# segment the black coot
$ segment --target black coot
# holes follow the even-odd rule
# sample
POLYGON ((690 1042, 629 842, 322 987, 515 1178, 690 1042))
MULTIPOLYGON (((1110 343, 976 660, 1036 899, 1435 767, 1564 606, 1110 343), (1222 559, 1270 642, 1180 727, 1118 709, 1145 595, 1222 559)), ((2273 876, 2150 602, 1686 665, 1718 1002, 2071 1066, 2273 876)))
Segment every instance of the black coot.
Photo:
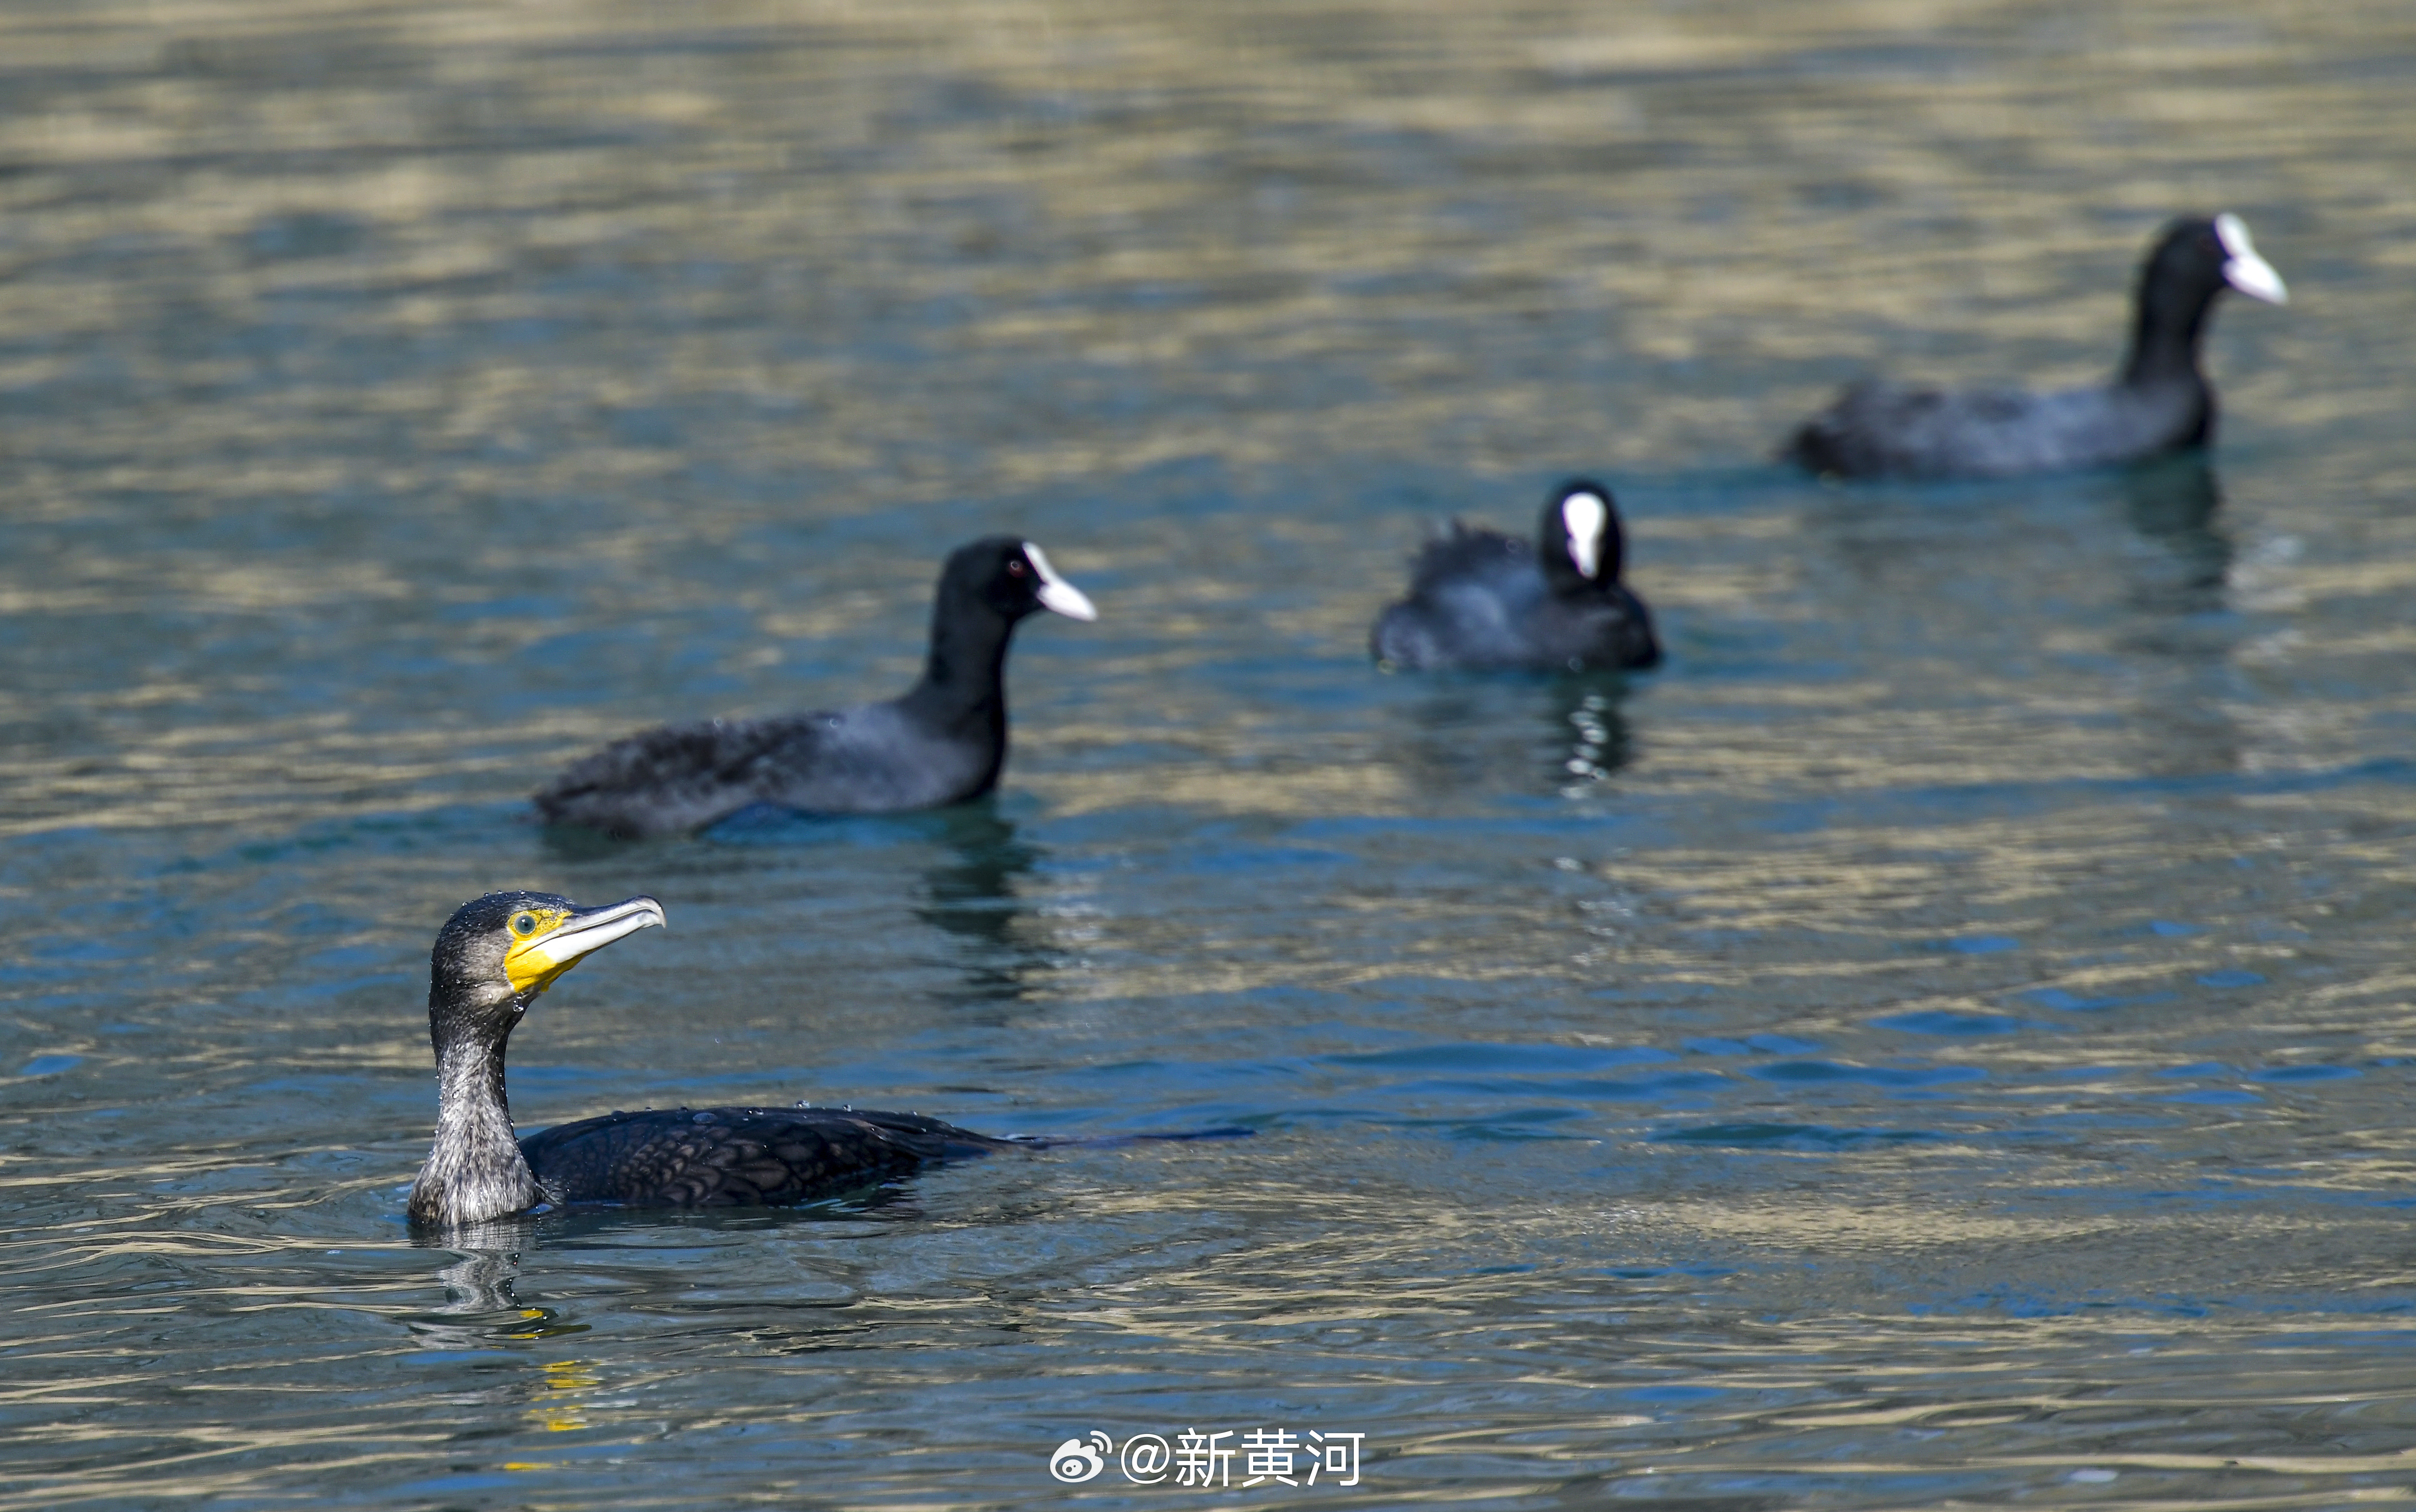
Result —
POLYGON ((2243 222, 2226 213, 2210 219, 2176 219, 2162 232, 2140 271, 2130 349, 2118 377, 2108 385, 2042 394, 2019 390, 1941 391, 1867 381, 1849 388, 1832 406, 1800 427, 1781 456, 1822 474, 1850 476, 1993 476, 2118 463, 2211 442, 2215 425, 2215 396, 2198 368, 2198 348, 2212 302, 2227 286, 2275 305, 2288 297, 2282 279, 2255 250, 2243 222))
POLYGON ((1004 764, 1008 737, 1003 669, 1013 627, 1041 608, 1085 621, 1096 618, 1091 600, 1054 572, 1038 547, 1003 535, 974 541, 950 554, 937 585, 926 673, 898 699, 847 708, 748 720, 719 720, 658 727, 618 741, 571 765, 533 797, 537 812, 547 824, 584 826, 621 838, 668 834, 696 829, 757 803, 808 812, 861 813, 927 809, 971 799, 993 788, 1004 764))
POLYGON ((1379 662, 1401 669, 1637 669, 1653 666, 1660 658, 1648 610, 1621 582, 1623 540, 1612 495, 1599 484, 1579 478, 1554 490, 1543 508, 1538 540, 1534 543, 1454 522, 1448 534, 1429 543, 1415 561, 1409 596, 1384 610, 1372 629, 1371 649, 1379 662))

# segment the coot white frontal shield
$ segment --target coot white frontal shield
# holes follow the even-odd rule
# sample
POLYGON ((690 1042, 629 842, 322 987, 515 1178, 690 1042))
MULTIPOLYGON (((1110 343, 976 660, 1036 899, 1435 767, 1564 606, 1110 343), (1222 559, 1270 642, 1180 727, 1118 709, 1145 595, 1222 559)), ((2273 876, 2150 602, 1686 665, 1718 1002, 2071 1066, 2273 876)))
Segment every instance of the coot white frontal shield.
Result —
POLYGON ((1098 613, 1089 598, 1054 571, 1040 548, 1027 541, 1021 549, 1041 581, 1035 596, 1042 606, 1055 612, 1082 621, 1095 621, 1098 613))
POLYGON ((2278 305, 2288 303, 2287 288, 2277 272, 2256 251, 2244 222, 2236 215, 2227 212, 2214 218, 2215 231, 2227 255, 2222 275, 2231 287, 2253 297, 2278 305))
POLYGON ((1601 569, 1600 550, 1602 533, 1608 515, 1608 506, 1600 496, 1589 491, 1571 492, 1562 503, 1561 511, 1570 556, 1585 578, 1595 579, 1601 569))

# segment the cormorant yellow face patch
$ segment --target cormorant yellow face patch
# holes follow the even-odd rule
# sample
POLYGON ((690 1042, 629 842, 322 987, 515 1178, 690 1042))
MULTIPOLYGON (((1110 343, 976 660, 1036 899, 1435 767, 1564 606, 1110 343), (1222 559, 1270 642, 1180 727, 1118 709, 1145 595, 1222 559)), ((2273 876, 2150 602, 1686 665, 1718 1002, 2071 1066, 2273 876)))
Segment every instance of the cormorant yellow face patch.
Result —
POLYGON ((504 923, 507 943, 504 969, 513 991, 523 995, 542 990, 589 953, 641 929, 665 923, 662 906, 651 897, 642 896, 600 908, 562 907, 535 901, 513 912, 504 923))
POLYGON ((565 956, 549 946, 552 937, 570 914, 558 908, 534 907, 518 910, 506 924, 510 939, 505 962, 507 978, 515 992, 541 991, 587 952, 565 956))

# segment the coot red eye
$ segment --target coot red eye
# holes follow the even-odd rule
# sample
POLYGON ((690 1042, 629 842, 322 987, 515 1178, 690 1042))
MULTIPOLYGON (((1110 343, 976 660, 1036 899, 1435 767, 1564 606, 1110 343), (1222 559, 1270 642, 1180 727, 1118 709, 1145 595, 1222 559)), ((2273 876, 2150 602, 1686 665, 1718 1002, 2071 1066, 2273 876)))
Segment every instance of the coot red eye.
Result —
POLYGON ((1026 575, 1029 569, 1025 561, 1019 557, 1010 559, 1007 564, 1007 570, 1010 575, 1019 577, 1026 575))

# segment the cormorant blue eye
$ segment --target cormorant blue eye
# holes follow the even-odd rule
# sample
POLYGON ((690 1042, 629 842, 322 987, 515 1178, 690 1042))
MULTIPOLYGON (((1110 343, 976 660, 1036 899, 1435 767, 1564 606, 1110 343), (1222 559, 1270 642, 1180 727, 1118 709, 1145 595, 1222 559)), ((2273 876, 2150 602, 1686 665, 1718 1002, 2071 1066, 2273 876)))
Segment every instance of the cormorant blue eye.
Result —
POLYGON ((533 914, 521 913, 514 917, 511 927, 518 935, 524 937, 532 935, 536 929, 537 921, 533 914))

